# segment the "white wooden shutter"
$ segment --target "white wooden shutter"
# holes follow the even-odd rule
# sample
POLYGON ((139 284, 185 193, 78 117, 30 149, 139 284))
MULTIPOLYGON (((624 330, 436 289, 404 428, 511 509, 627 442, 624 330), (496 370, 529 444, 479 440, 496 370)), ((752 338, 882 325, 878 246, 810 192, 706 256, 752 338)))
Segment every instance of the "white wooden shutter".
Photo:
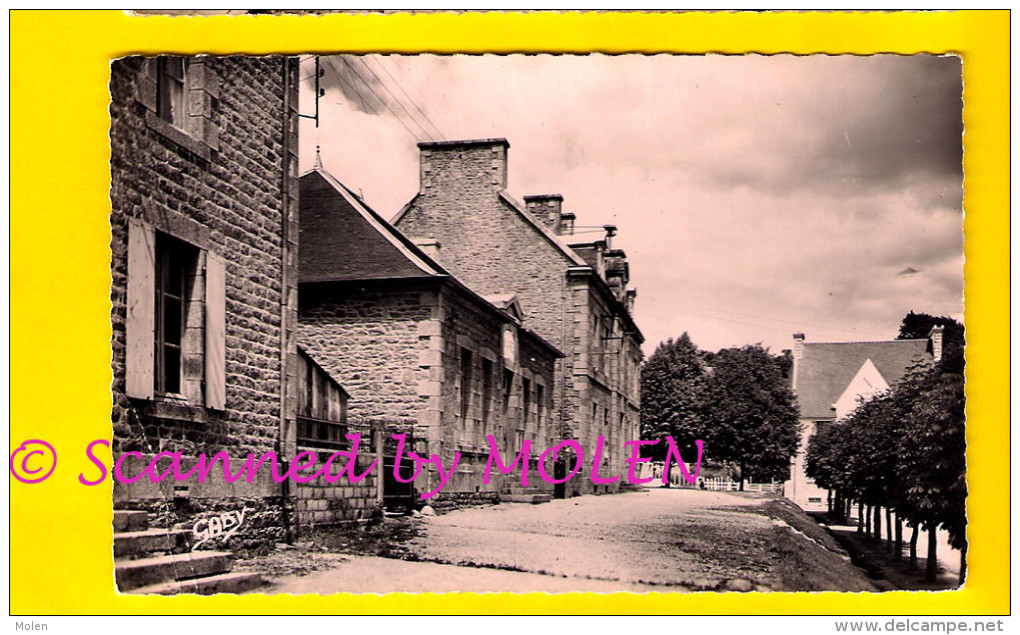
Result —
POLYGON ((205 405, 209 408, 220 410, 225 408, 225 261, 219 256, 210 252, 206 256, 205 365, 205 405))
POLYGON ((129 219, 128 232, 128 257, 126 335, 126 392, 129 397, 151 399, 154 393, 155 270, 155 233, 152 227, 135 219, 129 219))

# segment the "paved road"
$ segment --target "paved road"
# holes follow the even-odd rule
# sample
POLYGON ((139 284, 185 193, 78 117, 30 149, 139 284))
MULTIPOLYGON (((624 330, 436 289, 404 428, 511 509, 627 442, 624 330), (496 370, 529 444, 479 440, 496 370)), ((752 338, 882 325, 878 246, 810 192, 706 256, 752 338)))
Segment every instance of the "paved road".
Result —
POLYGON ((416 562, 345 555, 333 557, 332 567, 300 577, 288 575, 279 580, 272 592, 297 593, 361 592, 534 591, 560 592, 579 591, 610 592, 614 591, 785 590, 810 589, 875 590, 861 573, 843 557, 819 544, 821 532, 811 539, 776 517, 754 512, 765 500, 718 492, 654 489, 610 496, 586 496, 539 505, 509 504, 471 508, 416 520, 418 535, 406 544, 416 562))

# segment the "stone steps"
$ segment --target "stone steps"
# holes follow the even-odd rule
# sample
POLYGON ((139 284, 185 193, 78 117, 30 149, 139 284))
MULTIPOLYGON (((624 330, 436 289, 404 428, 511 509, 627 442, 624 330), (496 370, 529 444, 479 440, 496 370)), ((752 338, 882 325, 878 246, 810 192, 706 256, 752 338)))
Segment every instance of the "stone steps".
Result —
POLYGON ((148 513, 143 511, 135 511, 115 510, 113 517, 113 527, 115 532, 128 532, 145 531, 148 527, 148 513))
POLYGON ((172 581, 135 588, 131 593, 140 594, 175 595, 182 593, 191 593, 205 595, 220 593, 240 593, 252 590, 264 585, 260 575, 246 572, 230 572, 205 577, 172 581))
POLYGON ((231 553, 210 551, 189 551, 193 539, 191 531, 168 529, 148 529, 148 513, 143 511, 114 511, 114 531, 115 577, 119 591, 127 593, 172 595, 180 593, 212 594, 217 593, 236 593, 251 590, 264 584, 260 574, 247 572, 232 572, 233 562, 231 553))
POLYGON ((114 557, 136 556, 153 552, 180 552, 185 551, 191 546, 192 538, 190 531, 183 530, 161 529, 156 528, 142 531, 114 533, 114 557))
POLYGON ((132 560, 123 560, 115 562, 115 574, 119 589, 123 591, 130 591, 139 587, 167 582, 220 574, 230 571, 232 567, 231 553, 204 551, 181 554, 171 554, 132 560))

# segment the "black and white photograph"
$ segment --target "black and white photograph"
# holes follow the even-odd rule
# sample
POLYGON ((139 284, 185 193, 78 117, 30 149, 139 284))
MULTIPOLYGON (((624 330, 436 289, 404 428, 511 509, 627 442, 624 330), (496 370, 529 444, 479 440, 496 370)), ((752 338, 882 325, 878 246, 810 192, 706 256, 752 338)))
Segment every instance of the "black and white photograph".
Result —
POLYGON ((124 594, 532 593, 869 592, 959 589, 967 578, 963 187, 963 60, 955 55, 375 54, 367 55, 127 56, 110 62, 110 99, 113 555, 116 586, 124 594))

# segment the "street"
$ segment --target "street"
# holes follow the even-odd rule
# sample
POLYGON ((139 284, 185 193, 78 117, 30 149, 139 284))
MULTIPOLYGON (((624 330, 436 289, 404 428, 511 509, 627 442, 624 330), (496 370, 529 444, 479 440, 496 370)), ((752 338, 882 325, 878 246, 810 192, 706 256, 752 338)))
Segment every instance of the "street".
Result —
POLYGON ((651 489, 609 496, 585 496, 537 505, 511 504, 463 509, 439 516, 387 520, 387 523, 411 523, 412 537, 404 542, 402 560, 390 560, 354 553, 315 555, 323 565, 306 575, 282 575, 268 593, 511 591, 592 592, 787 591, 837 590, 872 591, 881 589, 853 566, 828 534, 786 501, 755 496, 691 490, 651 489))

